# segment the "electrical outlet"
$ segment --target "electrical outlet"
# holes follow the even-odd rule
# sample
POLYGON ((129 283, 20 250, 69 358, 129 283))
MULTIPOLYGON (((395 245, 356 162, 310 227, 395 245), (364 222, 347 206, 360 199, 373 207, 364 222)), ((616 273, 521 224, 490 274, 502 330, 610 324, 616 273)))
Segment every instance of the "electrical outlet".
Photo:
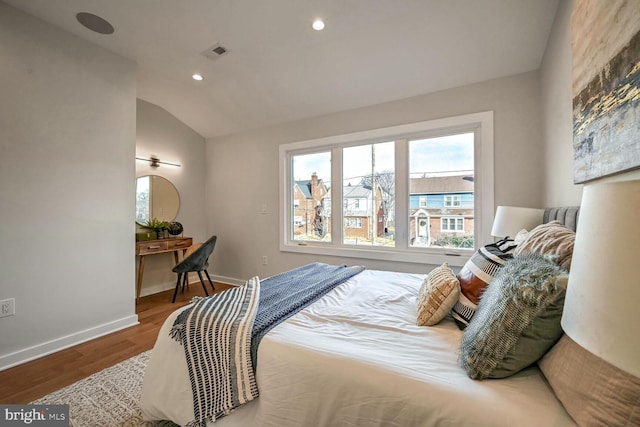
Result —
POLYGON ((15 298, 9 298, 11 299, 1 300, 0 303, 0 317, 6 317, 15 315, 15 298))
POLYGON ((268 264, 268 260, 267 256, 262 256, 262 265, 266 265, 268 264))

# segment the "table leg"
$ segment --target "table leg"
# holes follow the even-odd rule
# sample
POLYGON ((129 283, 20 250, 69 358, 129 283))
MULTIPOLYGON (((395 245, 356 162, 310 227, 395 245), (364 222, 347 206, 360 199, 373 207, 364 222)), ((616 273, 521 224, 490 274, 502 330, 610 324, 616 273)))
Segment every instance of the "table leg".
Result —
POLYGON ((144 255, 140 255, 139 258, 139 264, 137 281, 136 296, 136 305, 139 301, 143 277, 144 261, 144 255))
MULTIPOLYGON (((172 253, 174 253, 174 257, 175 265, 176 265, 180 262, 178 253, 179 251, 180 250, 176 250, 172 253)), ((188 273, 185 273, 185 277, 188 277, 188 273)), ((185 252, 185 250, 183 250, 183 255, 185 252)), ((184 289, 184 284, 183 286, 183 291, 184 289)), ((188 281, 187 282, 188 284, 188 281)))

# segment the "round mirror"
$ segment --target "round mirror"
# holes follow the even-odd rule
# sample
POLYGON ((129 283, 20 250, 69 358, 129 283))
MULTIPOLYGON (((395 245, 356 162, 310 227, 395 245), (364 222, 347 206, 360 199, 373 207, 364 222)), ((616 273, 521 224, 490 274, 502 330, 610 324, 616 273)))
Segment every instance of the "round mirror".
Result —
POLYGON ((174 221, 178 212, 180 202, 178 192, 173 184, 165 178, 155 175, 147 175, 137 178, 136 187, 136 222, 141 225, 146 225, 150 219, 156 218, 161 221, 174 221))

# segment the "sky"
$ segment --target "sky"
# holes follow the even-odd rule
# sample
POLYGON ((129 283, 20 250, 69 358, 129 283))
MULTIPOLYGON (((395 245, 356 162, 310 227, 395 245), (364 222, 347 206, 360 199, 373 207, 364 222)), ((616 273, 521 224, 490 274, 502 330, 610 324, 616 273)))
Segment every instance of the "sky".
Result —
MULTIPOLYGON (((473 169, 474 165, 473 142, 473 132, 448 136, 410 141, 409 149, 410 169, 411 176, 422 176, 422 174, 442 176, 448 172, 470 173, 473 169)), ((372 171, 372 146, 375 146, 375 170, 379 172, 394 170, 394 142, 387 142, 344 148, 343 154, 343 176, 346 183, 357 184, 363 175, 370 175, 372 171)), ((330 151, 325 152, 294 156, 293 173, 296 180, 309 180, 313 171, 328 184, 330 177, 331 160, 330 151)))
POLYGON ((435 173, 439 172, 440 177, 445 172, 461 172, 461 173, 473 171, 474 167, 474 154, 473 150, 474 140, 473 132, 442 137, 411 141, 410 148, 410 174, 435 173))

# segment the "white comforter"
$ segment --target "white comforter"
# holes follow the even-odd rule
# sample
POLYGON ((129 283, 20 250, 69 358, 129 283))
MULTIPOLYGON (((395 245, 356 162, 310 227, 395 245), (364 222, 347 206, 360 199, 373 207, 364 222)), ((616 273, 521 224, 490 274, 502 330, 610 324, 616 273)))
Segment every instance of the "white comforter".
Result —
MULTIPOLYGON (((532 367, 508 379, 479 381, 470 380, 457 363, 457 352, 462 333, 449 317, 435 327, 415 327, 417 293, 424 275, 366 270, 345 282, 315 303, 273 329, 261 342, 258 353, 257 376, 260 397, 215 423, 218 427, 235 426, 500 426, 565 426, 574 424, 552 392, 538 369, 532 367)), ((145 375, 141 403, 144 417, 149 420, 168 419, 182 425, 193 419, 193 406, 187 367, 181 345, 168 337, 168 332, 179 310, 169 317, 161 330, 145 375)))

